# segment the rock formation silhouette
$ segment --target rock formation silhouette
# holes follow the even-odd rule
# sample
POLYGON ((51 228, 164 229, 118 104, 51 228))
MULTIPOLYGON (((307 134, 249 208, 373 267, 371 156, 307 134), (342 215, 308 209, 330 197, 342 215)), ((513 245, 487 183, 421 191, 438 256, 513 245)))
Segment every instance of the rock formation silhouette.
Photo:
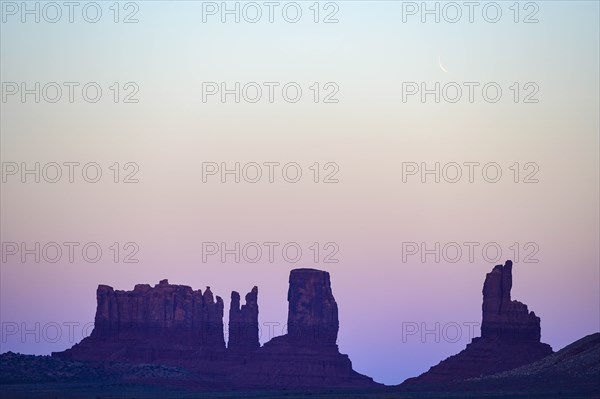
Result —
POLYGON ((512 276, 512 263, 509 259, 504 266, 498 265, 487 275, 484 283, 483 292, 481 338, 488 340, 494 340, 524 342, 540 342, 541 335, 540 318, 536 316, 534 312, 529 312, 527 305, 520 302, 511 300, 512 276))
POLYGON ((94 328, 90 335, 66 351, 52 354, 65 359, 97 361, 115 361, 137 363, 149 363, 188 366, 200 366, 216 359, 224 359, 226 351, 223 328, 223 301, 218 295, 215 300, 209 286, 202 294, 201 290, 193 291, 189 286, 168 284, 168 280, 163 280, 153 287, 146 284, 137 284, 133 291, 115 291, 111 286, 99 285, 97 291, 97 307, 94 328))
POLYGON ((332 293, 329 273, 311 269, 296 269, 291 272, 289 280, 288 305, 288 339, 297 343, 321 345, 335 345, 339 328, 338 307, 332 293))
MULTIPOLYGON (((329 272, 312 269, 295 269, 290 272, 288 296, 288 333, 274 338, 261 347, 259 342, 258 303, 258 288, 254 287, 245 297, 245 304, 241 305, 239 292, 231 292, 228 346, 225 346, 223 318, 224 302, 218 295, 216 299, 208 286, 204 292, 182 285, 170 285, 166 279, 154 286, 139 284, 131 291, 116 291, 104 284, 97 288, 97 306, 94 329, 91 335, 69 349, 52 355, 64 359, 171 365, 214 377, 213 381, 222 381, 223 386, 252 387, 373 387, 378 385, 372 379, 354 371, 350 359, 338 351, 337 340, 339 328, 338 306, 333 295, 329 272)), ((481 337, 475 338, 462 352, 443 361, 418 377, 405 381, 405 385, 442 383, 484 376, 512 369, 538 360, 552 353, 551 347, 540 342, 540 319, 522 303, 511 299, 512 277, 512 261, 507 261, 505 265, 496 265, 484 280, 481 337)))
POLYGON ((231 295, 231 301, 229 315, 229 329, 228 348, 229 352, 248 353, 260 347, 259 339, 258 308, 258 289, 255 285, 250 293, 246 294, 245 298, 246 304, 240 307, 240 294, 234 290, 231 295))
POLYGON ((426 372, 417 377, 406 380, 402 385, 419 384, 433 384, 464 380, 470 378, 485 376, 508 370, 537 361, 544 357, 553 353, 552 348, 548 345, 540 342, 541 333, 540 324, 540 318, 536 316, 534 312, 530 312, 525 304, 512 300, 510 293, 512 286, 512 261, 508 260, 504 265, 497 265, 486 276, 483 288, 483 296, 481 337, 474 338, 463 351, 446 359, 426 372))
POLYGON ((312 269, 297 269, 290 272, 288 299, 288 334, 273 339, 260 348, 258 324, 258 288, 254 287, 245 297, 246 303, 240 306, 240 294, 234 291, 231 295, 229 336, 227 349, 225 345, 223 323, 223 301, 218 295, 215 299, 209 287, 203 292, 181 285, 170 285, 166 279, 154 286, 137 284, 133 291, 116 291, 111 287, 101 284, 97 290, 97 306, 94 329, 91 335, 64 352, 53 353, 54 357, 70 360, 156 364, 162 364, 180 367, 211 376, 225 387, 353 387, 378 386, 373 380, 354 371, 348 356, 340 354, 336 343, 339 326, 337 305, 332 293, 329 273, 312 269))
POLYGON ((235 375, 235 379, 248 386, 309 387, 313 386, 340 387, 372 387, 378 385, 371 378, 360 374, 352 369, 352 364, 347 355, 340 354, 336 343, 339 325, 337 304, 332 293, 329 273, 313 269, 295 269, 290 272, 288 298, 288 334, 273 338, 255 353, 250 367, 243 368, 235 375))

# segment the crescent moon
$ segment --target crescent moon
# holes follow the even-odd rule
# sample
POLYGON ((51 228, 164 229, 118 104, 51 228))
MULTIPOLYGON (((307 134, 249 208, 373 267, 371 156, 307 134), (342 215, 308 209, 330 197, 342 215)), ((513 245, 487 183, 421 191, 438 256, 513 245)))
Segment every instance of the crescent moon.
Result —
POLYGON ((438 60, 439 66, 442 71, 446 73, 448 73, 448 71, 442 64, 441 60, 441 56, 438 56, 438 60))

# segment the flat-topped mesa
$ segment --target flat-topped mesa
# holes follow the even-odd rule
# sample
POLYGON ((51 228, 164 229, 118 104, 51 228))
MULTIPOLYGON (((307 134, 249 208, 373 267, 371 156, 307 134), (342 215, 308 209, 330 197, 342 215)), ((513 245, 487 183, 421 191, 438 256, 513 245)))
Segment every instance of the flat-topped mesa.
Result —
POLYGON ((338 307, 332 293, 329 273, 313 269, 296 269, 291 271, 289 280, 288 303, 288 335, 290 340, 300 343, 331 345, 336 344, 339 327, 338 312, 338 307))
POLYGON ((121 291, 105 285, 100 285, 97 290, 97 307, 94 330, 91 335, 94 339, 113 341, 136 339, 172 339, 182 345, 211 345, 224 348, 223 321, 223 300, 218 296, 215 301, 209 286, 203 294, 201 290, 193 291, 190 286, 169 284, 167 279, 152 287, 146 284, 137 284, 133 291, 121 291))
POLYGON ((231 295, 231 302, 229 314, 229 328, 228 351, 235 352, 247 352, 260 348, 259 337, 258 314, 259 312, 257 299, 258 295, 258 288, 255 286, 245 297, 246 304, 240 307, 240 294, 234 290, 231 295))
POLYGON ((147 284, 137 284, 132 291, 120 291, 106 285, 99 285, 97 291, 97 306, 94 329, 91 335, 70 349, 55 355, 80 360, 105 360, 159 362, 173 363, 179 357, 196 357, 201 352, 207 354, 225 352, 225 345, 223 327, 223 300, 217 296, 215 300, 209 286, 203 294, 201 290, 194 291, 190 286, 169 284, 166 279, 153 287, 147 284))
POLYGON ((518 301, 511 300, 512 276, 512 261, 508 260, 504 266, 500 265, 495 266, 491 272, 487 274, 483 288, 482 320, 481 333, 481 338, 485 340, 495 340, 525 342, 540 342, 541 335, 540 318, 536 316, 534 312, 528 312, 528 306, 518 301))

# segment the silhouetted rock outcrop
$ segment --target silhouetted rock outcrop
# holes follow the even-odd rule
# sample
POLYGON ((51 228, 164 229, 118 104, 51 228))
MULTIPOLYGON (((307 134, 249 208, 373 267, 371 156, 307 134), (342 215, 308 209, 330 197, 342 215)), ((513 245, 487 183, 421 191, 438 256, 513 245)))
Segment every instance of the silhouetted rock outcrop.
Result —
POLYGON ((511 300, 512 276, 512 263, 509 259, 504 266, 498 264, 486 277, 483 289, 483 294, 481 338, 488 340, 496 340, 522 342, 540 342, 541 335, 540 318, 536 316, 534 312, 529 312, 527 306, 520 302, 511 300))
POLYGON ((288 334, 273 338, 255 353, 251 365, 242 369, 233 378, 245 386, 278 387, 363 387, 378 386, 372 379, 354 371, 350 360, 347 355, 340 354, 336 343, 339 326, 337 305, 332 293, 329 273, 312 269, 295 269, 290 272, 288 298, 288 334))
POLYGON ((467 345, 466 349, 432 367, 425 373, 417 377, 406 380, 403 384, 429 384, 442 383, 489 375, 508 370, 536 361, 552 353, 552 348, 548 345, 540 342, 540 319, 533 312, 529 312, 527 306, 520 302, 511 300, 510 292, 512 287, 512 263, 509 259, 504 266, 500 265, 495 266, 491 272, 486 275, 483 290, 482 318, 481 337, 475 338, 467 345))
POLYGON ((330 277, 328 273, 311 269, 297 269, 290 272, 288 299, 288 338, 300 344, 325 345, 335 345, 339 328, 338 308, 331 289, 330 277))
POLYGON ((153 287, 146 284, 137 284, 133 291, 116 291, 111 287, 100 284, 97 290, 97 308, 94 328, 90 336, 66 351, 52 354, 53 356, 77 360, 112 361, 185 365, 195 365, 207 360, 224 358, 225 346, 223 327, 223 300, 217 296, 215 300, 209 286, 203 294, 201 290, 193 291, 189 286, 169 284, 166 279, 153 287))
POLYGON ((116 291, 105 285, 99 285, 97 292, 97 307, 94 330, 91 335, 64 352, 53 353, 54 357, 70 360, 79 360, 170 365, 184 368, 203 376, 214 387, 357 387, 378 386, 371 379, 355 372, 347 355, 340 354, 336 343, 339 326, 337 304, 332 294, 329 273, 311 269, 296 269, 290 273, 288 327, 288 334, 273 339, 260 348, 258 331, 258 288, 254 287, 245 297, 246 303, 240 307, 240 294, 234 291, 231 296, 228 348, 225 348, 223 325, 223 300, 217 296, 216 301, 208 286, 204 293, 186 286, 169 284, 165 279, 153 287, 149 285, 136 285, 133 291, 116 291))
POLYGON ((258 313, 259 313, 257 299, 259 289, 255 286, 250 293, 246 294, 245 298, 246 304, 240 307, 240 294, 234 290, 231 295, 231 302, 229 314, 229 326, 228 351, 235 353, 239 353, 250 352, 260 347, 259 336, 258 313))

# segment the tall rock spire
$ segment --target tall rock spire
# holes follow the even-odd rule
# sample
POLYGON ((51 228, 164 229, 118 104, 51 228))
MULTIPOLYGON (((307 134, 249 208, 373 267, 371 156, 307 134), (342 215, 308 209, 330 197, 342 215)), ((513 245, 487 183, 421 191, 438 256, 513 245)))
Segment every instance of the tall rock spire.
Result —
POLYGON ((534 312, 529 312, 527 305, 520 302, 511 300, 512 276, 512 263, 509 259, 504 266, 500 265, 495 266, 491 272, 486 275, 483 291, 481 338, 488 340, 501 340, 523 342, 540 342, 541 335, 540 318, 536 316, 534 312))
POLYGON ((255 286, 245 297, 246 304, 240 307, 240 294, 234 290, 231 295, 231 302, 229 314, 229 327, 228 350, 235 352, 241 352, 250 351, 259 348, 259 337, 258 314, 259 312, 257 299, 258 295, 258 288, 255 286))
POLYGON ((512 369, 538 360, 552 353, 552 348, 548 345, 540 342, 540 319, 533 312, 529 312, 527 306, 520 302, 511 300, 512 276, 512 263, 509 259, 504 265, 497 265, 486 276, 483 287, 483 295, 481 337, 474 338, 463 351, 444 360, 424 373, 417 377, 406 380, 403 385, 446 383, 453 381, 458 381, 492 374, 512 369))

